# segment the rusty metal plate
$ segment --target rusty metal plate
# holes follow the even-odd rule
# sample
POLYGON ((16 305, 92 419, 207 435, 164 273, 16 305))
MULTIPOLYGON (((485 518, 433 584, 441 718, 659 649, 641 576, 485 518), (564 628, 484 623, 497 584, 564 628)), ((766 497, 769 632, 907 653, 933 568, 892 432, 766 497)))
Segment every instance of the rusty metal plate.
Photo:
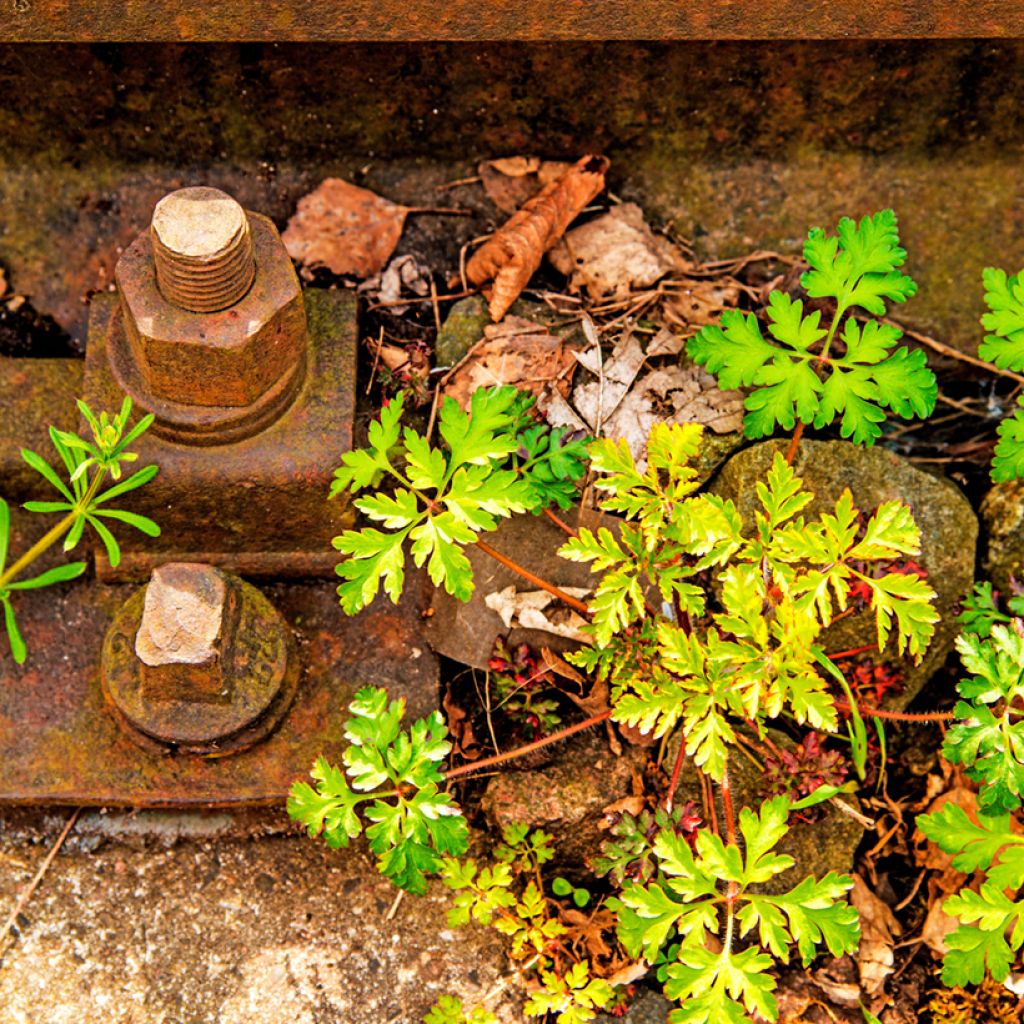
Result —
MULTIPOLYGON (((411 714, 424 715, 438 704, 438 666, 422 635, 421 611, 430 593, 415 581, 398 607, 382 602, 355 619, 343 615, 332 586, 324 583, 282 584, 261 588, 294 633, 301 669, 298 691, 279 727, 266 740, 238 753, 218 758, 146 750, 130 734, 104 697, 99 670, 103 637, 115 613, 137 588, 79 582, 18 595, 16 612, 29 649, 28 663, 18 668, 4 650, 0 658, 0 803, 153 807, 228 807, 281 801, 296 778, 304 777, 318 753, 339 759, 343 749, 342 730, 347 704, 358 687, 378 684, 407 699, 411 714)), ((20 550, 24 540, 16 536, 13 549, 20 550)))
POLYGON ((4 20, 0 21, 0 40, 16 42, 303 41, 411 41, 781 39, 988 38, 1024 35, 1024 5, 1017 0, 907 0, 896 5, 889 0, 822 0, 809 6, 805 0, 687 0, 574 0, 525 0, 515 3, 481 3, 477 0, 449 0, 441 7, 430 0, 220 0, 127 0, 121 3, 71 3, 66 0, 7 0, 4 20))
MULTIPOLYGON (((355 401, 356 335, 356 303, 353 295, 344 291, 309 290, 304 292, 309 332, 308 366, 303 387, 283 416, 259 434, 231 444, 201 447, 178 444, 149 433, 138 443, 139 464, 156 463, 161 471, 149 485, 126 496, 123 507, 153 518, 163 529, 159 539, 124 535, 121 566, 112 569, 101 550, 96 552, 98 574, 106 581, 145 580, 156 565, 169 561, 204 562, 244 575, 287 577, 332 576, 337 558, 329 541, 351 523, 352 509, 342 501, 327 501, 329 482, 342 453, 351 448, 355 401)), ((86 399, 94 409, 118 408, 122 395, 107 354, 118 349, 126 331, 115 295, 97 295, 93 301, 85 379, 86 399)))

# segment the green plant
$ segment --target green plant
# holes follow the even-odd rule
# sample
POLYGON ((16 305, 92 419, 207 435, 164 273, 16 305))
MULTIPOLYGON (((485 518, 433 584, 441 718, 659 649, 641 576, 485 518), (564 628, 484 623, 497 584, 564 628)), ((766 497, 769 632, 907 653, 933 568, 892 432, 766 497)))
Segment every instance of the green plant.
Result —
POLYGON ((445 780, 439 766, 451 749, 442 715, 436 711, 402 731, 405 706, 403 699, 389 702, 384 689, 362 688, 349 706, 352 716, 346 724, 345 737, 350 742, 343 755, 344 771, 320 756, 310 772, 317 786, 295 782, 287 803, 289 815, 304 825, 311 836, 322 835, 330 848, 345 847, 365 830, 371 850, 377 857, 379 870, 402 888, 417 894, 426 891, 426 873, 440 869, 443 855, 461 855, 467 848, 468 827, 452 797, 438 788, 445 780), (372 824, 365 826, 360 811, 372 824))
POLYGON ((564 429, 552 430, 536 423, 528 414, 534 400, 511 386, 475 391, 467 413, 450 397, 441 403, 438 426, 444 447, 432 447, 425 436, 400 425, 404 404, 402 394, 390 402, 369 429, 369 447, 344 454, 330 491, 332 496, 348 491, 354 494, 378 485, 385 475, 398 484, 393 494, 379 492, 354 499, 355 507, 385 529, 348 530, 334 540, 335 548, 349 557, 336 568, 344 580, 338 590, 345 613, 355 614, 373 600, 381 586, 395 603, 403 588, 406 542, 416 567, 426 566, 432 581, 465 602, 473 592, 472 570, 462 546, 482 540, 478 535, 495 530, 500 520, 516 512, 539 511, 553 502, 564 508, 575 500, 575 480, 582 474, 586 448, 583 442, 566 438, 564 429))
MULTIPOLYGON (((1024 368, 1024 284, 1021 273, 1010 277, 1003 270, 989 267, 983 271, 984 299, 989 311, 981 317, 982 326, 989 332, 979 347, 979 355, 1000 368, 1018 372, 1024 368)), ((1018 399, 1018 405, 1012 416, 1005 417, 998 427, 999 440, 996 446, 991 471, 992 480, 1007 481, 1024 475, 1024 404, 1018 399)))
POLYGON ((27 502, 24 507, 33 513, 63 513, 61 518, 49 531, 6 568, 10 536, 10 512, 8 504, 0 497, 0 597, 8 640, 14 660, 21 665, 27 657, 26 647, 18 627, 11 599, 12 593, 46 586, 76 578, 85 571, 86 562, 78 561, 57 566, 29 579, 17 579, 35 561, 61 539, 65 553, 74 549, 82 539, 86 525, 92 528, 103 543, 112 566, 120 564, 120 548, 104 519, 127 524, 152 537, 159 536, 159 526, 143 515, 110 507, 109 502, 151 481, 159 469, 150 465, 121 480, 123 465, 137 460, 137 454, 127 449, 149 428, 154 416, 148 414, 129 429, 132 402, 126 397, 119 412, 111 417, 105 411, 98 416, 81 400, 77 406, 92 432, 91 442, 72 432, 49 427, 49 437, 67 473, 66 483, 39 454, 23 448, 22 459, 57 491, 61 500, 27 502), (118 482, 105 490, 101 489, 108 476, 118 482))
POLYGON ((765 338, 755 314, 726 310, 719 325, 705 326, 688 344, 689 355, 716 376, 722 388, 753 387, 745 400, 744 432, 751 438, 768 436, 778 425, 787 430, 812 424, 819 429, 839 418, 841 435, 871 445, 880 435, 886 407, 901 418, 926 417, 933 410, 938 389, 923 352, 896 346, 903 333, 891 323, 848 315, 855 308, 877 317, 885 317, 887 300, 901 303, 916 293, 916 283, 900 271, 907 253, 899 245, 897 221, 893 210, 883 210, 860 221, 842 218, 835 237, 813 228, 804 244, 804 256, 810 268, 800 279, 810 298, 831 300, 835 307, 827 327, 822 325, 819 309, 804 313, 804 302, 778 290, 770 294, 767 312, 769 338, 765 338))
POLYGON ((465 1010, 462 1001, 456 997, 448 995, 442 995, 423 1019, 423 1024, 498 1024, 498 1018, 493 1014, 477 1006, 471 1010, 465 1010))
POLYGON ((786 832, 791 805, 784 796, 764 803, 758 812, 745 808, 738 817, 742 844, 732 838, 727 842, 705 830, 697 834, 696 853, 685 839, 665 828, 653 842, 658 868, 655 878, 645 883, 628 882, 613 905, 619 914, 619 937, 632 955, 654 962, 674 938, 669 959, 662 961, 667 995, 682 1004, 669 1015, 670 1024, 704 1024, 711 1021, 744 1022, 750 1012, 774 1021, 779 1016, 769 971, 775 961, 788 962, 790 945, 795 943, 805 966, 814 958, 822 942, 836 956, 855 949, 860 938, 857 912, 842 899, 852 886, 852 878, 830 872, 822 880, 806 879, 787 892, 769 895, 762 886, 793 866, 793 858, 773 851, 786 832))
MULTIPOLYGON (((456 894, 448 916, 449 925, 460 926, 473 922, 494 928, 510 939, 511 956, 520 966, 520 970, 535 986, 523 1010, 529 1017, 554 1013, 557 1024, 583 1024, 594 1019, 598 1010, 609 1005, 615 995, 611 984, 591 975, 591 963, 574 955, 564 942, 568 930, 559 915, 559 903, 546 895, 542 867, 553 855, 550 835, 539 830, 530 831, 525 825, 515 824, 502 830, 503 842, 494 850, 494 863, 481 865, 473 858, 462 861, 446 857, 442 867, 442 880, 456 894)), ((550 886, 552 894, 570 897, 580 907, 576 894, 582 891, 557 877, 550 886)))

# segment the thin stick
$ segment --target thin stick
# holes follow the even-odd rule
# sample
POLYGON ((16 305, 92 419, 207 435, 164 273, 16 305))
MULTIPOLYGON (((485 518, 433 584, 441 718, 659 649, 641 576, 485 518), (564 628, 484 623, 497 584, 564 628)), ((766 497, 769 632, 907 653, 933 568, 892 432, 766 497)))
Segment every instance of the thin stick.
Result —
POLYGON ((483 178, 479 175, 454 180, 434 187, 435 191, 440 192, 447 191, 465 185, 475 184, 481 182, 483 178))
POLYGON ((474 211, 462 208, 428 207, 405 207, 406 215, 441 215, 464 216, 472 216, 474 211))
POLYGON ((563 603, 589 618, 590 612, 586 604, 566 593, 556 586, 543 579, 499 552, 482 539, 478 538, 475 544, 485 553, 529 582, 551 594, 563 603))
POLYGON ((0 932, 0 942, 5 941, 14 927, 25 906, 38 887, 54 859, 80 815, 82 808, 75 809, 26 890, 19 898, 13 910, 0 932))
POLYGON ((610 718, 612 713, 609 709, 555 733, 512 750, 449 770, 445 774, 445 778, 449 780, 471 774, 509 761, 536 751, 590 728, 610 718))
POLYGON ((434 316, 436 328, 439 334, 442 327, 440 314, 439 301, 436 285, 432 277, 430 280, 430 295, 434 316))
POLYGON ((469 290, 441 295, 432 294, 426 296, 410 297, 383 301, 366 306, 368 311, 396 306, 414 305, 429 302, 435 302, 449 301, 464 298, 477 293, 478 289, 469 290))
POLYGON ((990 373, 1012 379, 1024 385, 1024 376, 998 367, 993 364, 979 358, 968 355, 928 335, 907 328, 897 321, 884 317, 881 321, 898 328, 908 337, 926 346, 943 355, 969 364, 984 369, 990 373))
POLYGON ((405 894, 405 890, 399 889, 393 902, 385 918, 386 921, 391 921, 395 916, 405 894))
POLYGON ((369 395, 373 385, 377 371, 384 340, 384 328, 382 324, 380 328, 379 335, 370 377, 365 393, 369 395))

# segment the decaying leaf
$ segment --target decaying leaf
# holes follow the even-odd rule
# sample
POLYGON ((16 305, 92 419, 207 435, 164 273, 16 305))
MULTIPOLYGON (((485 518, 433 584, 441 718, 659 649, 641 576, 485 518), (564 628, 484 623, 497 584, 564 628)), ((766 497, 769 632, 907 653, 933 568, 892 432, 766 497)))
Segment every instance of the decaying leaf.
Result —
POLYGON ((409 306, 398 301, 405 295, 420 297, 426 296, 430 289, 430 271, 411 254, 406 254, 392 259, 383 272, 363 283, 359 288, 360 293, 369 294, 373 301, 386 304, 391 313, 400 316, 407 312, 409 306))
POLYGON ((894 955, 894 939, 901 934, 901 928, 890 907, 874 893, 860 875, 855 873, 852 877, 854 883, 850 899, 860 918, 861 940, 857 953, 857 963, 861 985, 866 995, 872 996, 880 992, 886 980, 893 973, 894 955))
POLYGON ((627 440, 634 458, 642 465, 645 461, 647 439, 651 428, 657 422, 681 423, 693 422, 702 424, 715 433, 729 433, 742 428, 743 396, 739 391, 722 391, 712 376, 696 365, 671 365, 639 375, 646 359, 658 355, 674 355, 678 350, 670 333, 662 330, 653 340, 646 357, 637 338, 628 330, 619 340, 608 359, 602 363, 600 348, 595 342, 575 358, 597 377, 596 381, 580 384, 574 389, 570 404, 562 395, 547 390, 539 402, 540 409, 552 425, 569 427, 596 436, 627 440))
POLYGON ((572 165, 559 161, 545 161, 537 157, 516 156, 480 162, 477 169, 488 198, 500 209, 509 214, 514 213, 539 191, 566 171, 572 165))
POLYGON ((544 326, 520 317, 508 316, 501 323, 489 325, 484 329, 484 338, 474 346, 446 380, 442 393, 456 399, 463 408, 468 409, 472 394, 479 388, 510 384, 539 395, 547 388, 565 396, 568 392, 575 363, 573 356, 575 345, 549 333, 544 326))
POLYGON ((328 178, 316 189, 301 199, 281 238, 291 258, 297 262, 303 275, 309 279, 317 268, 325 268, 335 275, 368 278, 380 273, 387 264, 401 236, 408 209, 342 179, 328 178))
POLYGON ((662 314, 667 324, 684 328, 684 336, 689 336, 696 333, 701 327, 718 322, 723 311, 737 306, 741 295, 740 288, 731 277, 713 279, 684 278, 672 281, 672 286, 662 304, 662 314))
POLYGON ((634 203, 624 203, 613 207, 610 211, 571 230, 549 252, 548 257, 553 266, 569 279, 569 286, 572 291, 586 290, 592 299, 620 300, 629 295, 632 290, 650 287, 672 270, 685 265, 677 248, 667 239, 655 235, 645 221, 642 209, 634 203))
POLYGON ((448 725, 449 734, 452 738, 454 749, 461 757, 468 761, 478 760, 484 751, 475 736, 470 715, 455 700, 450 688, 447 688, 442 701, 442 705, 448 725))
MULTIPOLYGON (((587 642, 588 638, 583 628, 586 624, 585 620, 573 610, 564 607, 550 594, 543 590, 518 592, 516 586, 512 584, 502 590, 488 594, 485 599, 486 606, 497 613, 506 629, 516 626, 525 629, 541 630, 579 642, 587 642)), ((579 588, 562 588, 571 597, 583 598, 590 594, 590 590, 579 588)))
POLYGON ((467 262, 466 277, 476 287, 492 281, 489 298, 489 309, 492 320, 499 321, 527 284, 547 251, 559 239, 576 216, 604 187, 608 161, 605 157, 592 155, 583 158, 529 201, 502 226, 467 262))

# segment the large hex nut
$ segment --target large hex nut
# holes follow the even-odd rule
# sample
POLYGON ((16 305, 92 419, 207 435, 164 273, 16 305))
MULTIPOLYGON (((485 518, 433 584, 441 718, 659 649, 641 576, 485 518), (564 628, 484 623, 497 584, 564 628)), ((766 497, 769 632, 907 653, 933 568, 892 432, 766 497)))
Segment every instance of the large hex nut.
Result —
MULTIPOLYGON (((151 234, 144 231, 122 255, 115 274, 121 301, 133 368, 117 367, 125 385, 145 407, 173 425, 188 417, 188 407, 238 410, 264 403, 280 404, 282 394, 294 395, 303 371, 306 346, 306 318, 300 284, 275 227, 268 218, 247 211, 255 251, 256 275, 250 290, 234 305, 218 312, 194 313, 167 301, 157 285, 151 234)), ((198 420, 211 420, 198 411, 198 420)))

